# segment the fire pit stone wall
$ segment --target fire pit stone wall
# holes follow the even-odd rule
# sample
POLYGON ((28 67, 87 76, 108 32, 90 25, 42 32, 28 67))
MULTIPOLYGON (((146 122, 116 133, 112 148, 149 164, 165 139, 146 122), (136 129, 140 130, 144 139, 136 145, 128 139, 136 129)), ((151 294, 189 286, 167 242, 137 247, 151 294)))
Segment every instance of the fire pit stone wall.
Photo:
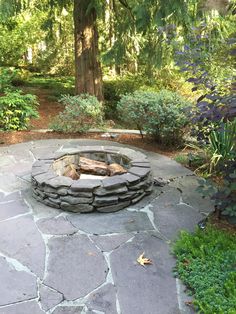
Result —
POLYGON ((139 152, 127 148, 95 146, 89 147, 86 146, 44 157, 36 161, 32 167, 32 186, 33 196, 39 201, 49 206, 73 212, 90 212, 94 211, 105 212, 112 212, 117 211, 137 202, 152 191, 152 177, 150 165, 146 156, 139 152), (61 165, 65 165, 66 161, 79 160, 79 156, 85 156, 98 161, 104 161, 108 163, 116 162, 126 168, 127 173, 110 177, 74 180, 61 174, 61 165))

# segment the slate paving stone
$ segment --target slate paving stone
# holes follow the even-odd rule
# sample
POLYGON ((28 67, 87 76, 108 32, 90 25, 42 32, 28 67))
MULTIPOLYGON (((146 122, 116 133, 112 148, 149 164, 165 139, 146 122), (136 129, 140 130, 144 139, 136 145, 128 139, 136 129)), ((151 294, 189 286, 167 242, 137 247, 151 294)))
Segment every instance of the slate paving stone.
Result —
POLYGON ((23 200, 16 200, 14 201, 10 201, 5 203, 1 203, 0 201, 0 221, 16 216, 22 214, 29 212, 29 209, 23 200))
POLYGON ((37 219, 54 217, 59 215, 62 211, 58 209, 50 207, 37 201, 32 195, 32 190, 30 189, 26 189, 22 191, 22 195, 23 199, 27 202, 32 210, 33 214, 37 219))
POLYGON ((0 192, 0 203, 2 203, 12 201, 18 200, 22 198, 20 192, 16 191, 18 192, 15 192, 8 194, 5 195, 4 193, 0 192))
POLYGON ((22 264, 30 269, 33 273, 42 278, 44 273, 45 247, 43 240, 35 224, 31 215, 26 215, 28 216, 24 216, 9 220, 0 222, 0 251, 6 255, 17 260, 22 264))
POLYGON ((76 227, 80 230, 90 234, 98 234, 121 233, 127 233, 137 231, 150 230, 154 229, 152 225, 146 214, 141 212, 130 212, 126 210, 123 210, 119 212, 109 213, 92 213, 85 215, 68 215, 67 219, 76 227))
POLYGON ((132 242, 127 243, 116 250, 110 255, 111 268, 112 274, 117 291, 121 314, 130 314, 132 313, 143 314, 141 313, 150 314, 158 313, 163 314, 175 314, 179 313, 175 281, 172 275, 172 269, 175 263, 174 258, 170 255, 168 245, 163 241, 150 235, 144 234, 138 234, 132 242), (153 261, 153 264, 144 267, 136 263, 136 258, 145 251, 145 256, 149 258, 153 261))
POLYGON ((130 201, 123 201, 125 202, 120 202, 117 204, 109 205, 107 206, 97 207, 96 210, 102 213, 109 213, 118 211, 124 208, 125 208, 130 205, 130 201))
POLYGON ((51 309, 60 303, 63 299, 63 295, 52 289, 42 284, 41 284, 39 288, 39 298, 42 308, 45 311, 49 311, 47 310, 51 309))
POLYGON ((48 260, 47 275, 44 282, 47 285, 62 293, 67 300, 74 300, 86 295, 102 284, 105 280, 108 269, 106 263, 102 254, 88 238, 87 236, 81 235, 72 236, 50 239, 48 245, 50 253, 48 260))
POLYGON ((76 228, 68 221, 64 217, 60 216, 60 217, 53 218, 49 218, 41 219, 37 221, 37 224, 42 233, 46 234, 55 235, 66 235, 73 234, 78 231, 77 228, 76 228))
MULTIPOLYGON (((31 173, 32 163, 33 162, 23 161, 22 162, 18 162, 14 164, 8 164, 7 166, 3 167, 1 166, 1 173, 6 174, 11 173, 11 172, 18 176, 22 176, 31 173)), ((1 164, 1 160, 0 163, 1 164)))
POLYGON ((149 203, 151 203, 163 193, 162 188, 154 186, 152 191, 151 194, 147 195, 140 200, 139 201, 139 202, 135 204, 130 206, 131 207, 137 209, 141 209, 147 205, 149 203))
POLYGON ((132 238, 133 235, 131 234, 120 234, 118 235, 100 236, 91 236, 91 238, 101 250, 105 252, 109 252, 119 247, 119 246, 127 241, 132 238))
POLYGON ((184 203, 188 204, 196 209, 201 212, 208 213, 214 211, 214 202, 212 201, 208 198, 203 198, 201 194, 196 190, 199 185, 198 180, 200 179, 196 176, 193 175, 189 176, 185 176, 181 178, 178 178, 171 182, 170 183, 169 185, 178 188, 182 191, 182 199, 184 203))
POLYGON ((8 155, 3 155, 1 156, 0 154, 0 158, 1 172, 2 172, 5 167, 12 166, 14 165, 16 161, 15 162, 14 156, 8 155))
MULTIPOLYGON (((0 257, 0 270, 1 268, 0 275, 0 306, 7 305, 9 304, 27 300, 37 297, 37 288, 36 277, 31 274, 27 273, 24 271, 18 271, 10 264, 7 261, 4 257, 0 257)), ((2 314, 1 307, 0 312, 2 314)))
POLYGON ((160 177, 165 179, 166 180, 180 176, 189 175, 193 174, 192 173, 191 171, 173 160, 165 156, 156 153, 150 152, 145 152, 150 161, 151 166, 154 178, 155 177, 160 177))
POLYGON ((21 190, 29 186, 28 185, 28 184, 22 180, 18 178, 17 177, 16 175, 12 173, 7 173, 9 174, 4 174, 0 175, 0 191, 4 191, 6 193, 13 193, 13 192, 21 190))
POLYGON ((42 310, 40 308, 37 302, 35 301, 30 301, 28 302, 27 302, 16 304, 2 308, 0 306, 0 313, 3 314, 44 314, 46 313, 42 310))
POLYGON ((101 185, 101 181, 100 180, 96 180, 83 179, 76 181, 71 181, 73 182, 71 186, 71 190, 73 191, 88 192, 92 191, 92 190, 101 185))
POLYGON ((49 147, 51 146, 43 147, 33 147, 31 150, 31 151, 36 159, 39 159, 44 158, 50 154, 53 154, 57 149, 58 151, 58 146, 56 145, 52 145, 54 146, 49 147))
POLYGON ((177 203, 178 196, 177 192, 169 190, 169 192, 166 192, 157 199, 152 204, 153 207, 151 209, 154 215, 154 224, 158 227, 159 231, 169 239, 173 239, 176 238, 180 230, 185 229, 193 232, 197 224, 200 220, 204 218, 200 213, 189 206, 182 204, 177 203))
POLYGON ((59 306, 51 313, 54 314, 82 314, 83 308, 82 306, 59 306))
POLYGON ((117 314, 116 303, 116 289, 114 285, 110 283, 108 283, 97 290, 90 295, 88 299, 88 302, 86 302, 86 305, 89 311, 93 311, 93 310, 102 312, 105 314, 117 314))

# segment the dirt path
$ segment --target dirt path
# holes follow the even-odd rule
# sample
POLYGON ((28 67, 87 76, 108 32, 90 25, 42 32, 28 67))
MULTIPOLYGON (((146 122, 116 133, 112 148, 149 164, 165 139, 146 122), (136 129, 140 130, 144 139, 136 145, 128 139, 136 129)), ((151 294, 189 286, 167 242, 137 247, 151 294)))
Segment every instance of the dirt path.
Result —
POLYGON ((38 97, 39 106, 38 109, 40 118, 31 120, 31 129, 48 129, 50 124, 55 116, 60 112, 63 110, 64 106, 57 101, 55 101, 53 95, 49 92, 51 91, 47 89, 28 87, 23 89, 26 90, 24 91, 34 94, 38 97))

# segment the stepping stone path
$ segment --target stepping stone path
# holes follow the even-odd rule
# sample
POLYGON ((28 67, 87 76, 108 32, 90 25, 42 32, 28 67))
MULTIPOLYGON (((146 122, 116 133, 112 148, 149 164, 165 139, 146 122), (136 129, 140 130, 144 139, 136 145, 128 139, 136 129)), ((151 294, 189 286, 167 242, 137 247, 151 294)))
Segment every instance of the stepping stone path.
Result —
MULTIPOLYGON (((152 169, 153 176, 161 183, 154 185, 152 194, 148 195, 139 202, 117 212, 105 213, 96 212, 84 214, 72 213, 53 208, 38 202, 32 196, 30 179, 32 163, 48 154, 70 152, 81 146, 92 145, 109 147, 111 143, 106 141, 82 140, 44 140, 0 147, 0 289, 0 314, 136 314, 166 314, 191 313, 191 309, 185 306, 185 301, 189 299, 184 292, 184 287, 179 280, 174 278, 172 272, 175 262, 169 248, 181 229, 193 231, 197 223, 213 210, 213 205, 208 199, 204 199, 196 192, 197 178, 192 172, 167 157, 151 152, 141 151, 148 156, 152 169), (152 265, 142 266, 135 261, 143 253, 152 260, 152 265)), ((115 143, 111 144, 124 150, 129 147, 115 143)))

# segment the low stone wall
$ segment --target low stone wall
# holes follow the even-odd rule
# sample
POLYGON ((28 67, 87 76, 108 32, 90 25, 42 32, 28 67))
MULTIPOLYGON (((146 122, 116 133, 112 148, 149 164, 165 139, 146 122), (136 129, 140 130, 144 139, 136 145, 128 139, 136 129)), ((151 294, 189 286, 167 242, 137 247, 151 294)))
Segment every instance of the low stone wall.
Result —
POLYGON ((152 191, 152 176, 149 162, 144 154, 126 148, 94 146, 90 147, 84 146, 68 152, 58 153, 54 155, 45 157, 36 161, 32 167, 32 188, 34 197, 39 201, 49 206, 73 212, 91 212, 95 210, 101 212, 112 212, 117 211, 137 202, 152 191), (60 175, 55 171, 58 160, 63 159, 67 156, 77 156, 84 156, 96 160, 108 162, 108 163, 115 162, 119 163, 127 169, 127 173, 110 177, 105 177, 101 179, 82 179, 76 180, 60 175))

